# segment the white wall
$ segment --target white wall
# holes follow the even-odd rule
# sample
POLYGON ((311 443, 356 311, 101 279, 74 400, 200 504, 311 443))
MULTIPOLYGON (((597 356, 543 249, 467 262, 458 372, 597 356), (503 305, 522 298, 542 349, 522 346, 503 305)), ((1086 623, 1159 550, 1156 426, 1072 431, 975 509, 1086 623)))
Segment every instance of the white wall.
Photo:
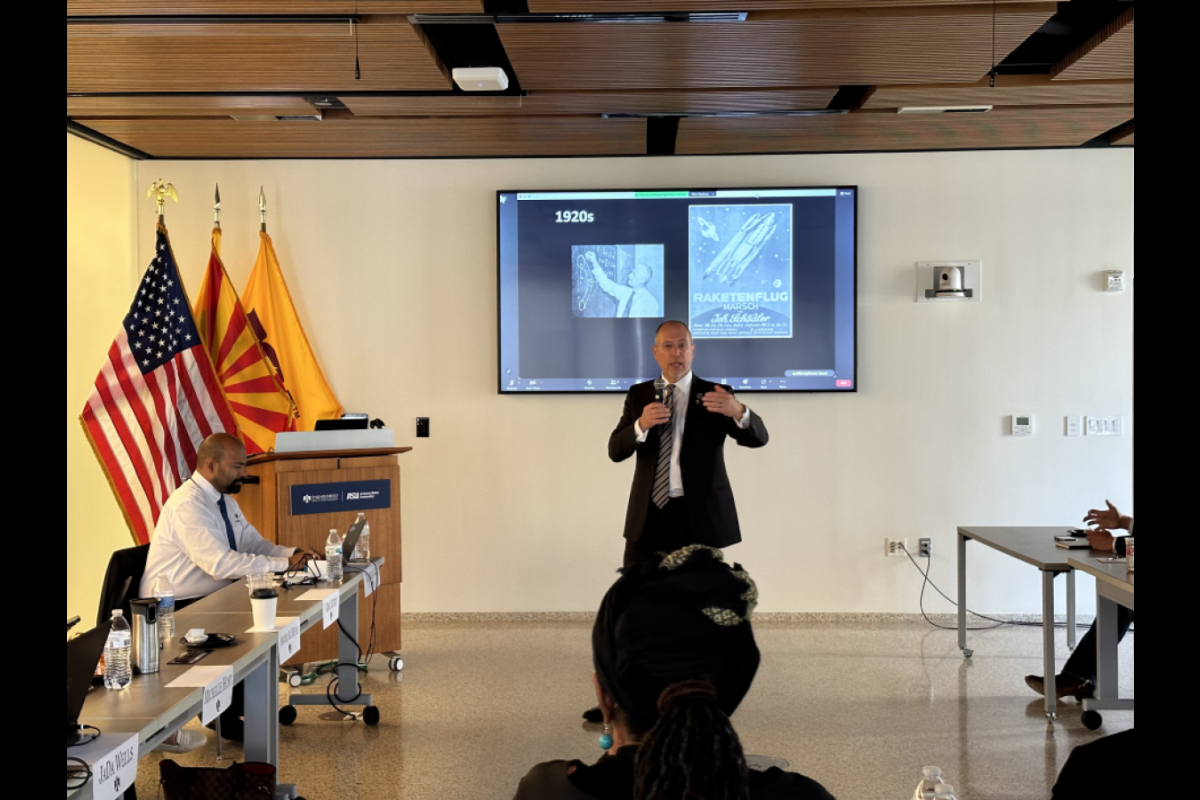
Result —
MULTIPOLYGON (((861 185, 861 391, 855 396, 784 396, 753 399, 773 433, 768 450, 728 454, 748 542, 731 552, 760 580, 764 611, 914 613, 920 581, 911 564, 882 558, 885 536, 936 539, 935 579, 954 589, 954 530, 960 524, 1070 524, 1107 497, 1129 507, 1132 489, 1132 292, 1112 297, 1098 291, 1100 271, 1133 268, 1133 153, 1124 149, 1010 153, 610 160, 144 163, 138 167, 138 188, 161 176, 179 187, 182 203, 168 209, 168 222, 190 292, 196 292, 207 256, 213 185, 219 181, 224 201, 224 257, 235 282, 244 284, 256 254, 257 195, 264 184, 270 201, 270 227, 307 329, 345 406, 387 419, 416 451, 404 458, 406 612, 577 611, 594 609, 617 568, 632 465, 615 466, 606 459, 606 441, 622 410, 617 397, 497 397, 495 191, 500 189, 845 184, 861 185), (915 304, 915 261, 982 258, 987 294, 983 305, 936 307, 915 304), (1125 415, 1130 434, 1124 439, 1066 439, 1061 429, 1066 414, 1125 415), (1028 412, 1038 416, 1037 437, 1018 441, 1003 435, 1007 415, 1028 412), (434 439, 415 443, 412 427, 416 416, 432 416, 434 439)), ((1040 576, 1000 556, 975 555, 973 608, 989 612, 1040 613, 1040 576)), ((139 203, 138 241, 145 262, 153 245, 153 208, 139 203)), ((1080 611, 1091 608, 1085 588, 1080 611)))
POLYGON ((67 452, 67 616, 81 615, 89 624, 97 610, 100 588, 110 554, 117 549, 132 546, 132 538, 78 420, 141 277, 136 268, 134 189, 135 168, 132 161, 67 134, 67 370, 66 415, 67 452))

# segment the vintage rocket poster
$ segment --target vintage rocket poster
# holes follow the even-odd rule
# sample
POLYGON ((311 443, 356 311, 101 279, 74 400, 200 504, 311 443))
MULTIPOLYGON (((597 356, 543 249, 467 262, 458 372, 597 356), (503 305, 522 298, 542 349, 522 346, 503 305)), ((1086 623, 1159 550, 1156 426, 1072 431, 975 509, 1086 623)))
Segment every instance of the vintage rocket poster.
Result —
POLYGON ((738 205, 734 206, 694 206, 689 209, 690 287, 690 324, 695 339, 745 339, 768 338, 789 339, 793 337, 793 205, 738 205))

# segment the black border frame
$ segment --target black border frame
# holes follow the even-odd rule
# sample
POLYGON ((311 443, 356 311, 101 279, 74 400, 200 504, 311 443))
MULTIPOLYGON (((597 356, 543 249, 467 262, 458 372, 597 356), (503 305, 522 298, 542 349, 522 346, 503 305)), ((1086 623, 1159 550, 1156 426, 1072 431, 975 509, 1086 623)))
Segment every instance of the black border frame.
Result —
POLYGON ((570 391, 508 392, 504 391, 502 339, 503 335, 502 260, 500 197, 504 195, 531 193, 586 193, 671 192, 750 191, 754 189, 811 191, 824 189, 837 191, 853 190, 855 202, 854 259, 854 301, 853 305, 854 323, 854 387, 848 390, 830 389, 805 390, 801 389, 774 390, 748 389, 742 393, 766 396, 826 394, 831 395, 853 395, 859 393, 860 376, 859 327, 859 309, 860 233, 861 229, 860 210, 861 187, 857 185, 827 186, 802 186, 783 185, 754 187, 734 186, 696 188, 576 189, 550 189, 497 190, 495 203, 496 219, 496 274, 497 338, 496 342, 497 366, 497 392, 502 396, 625 396, 619 393, 570 391))

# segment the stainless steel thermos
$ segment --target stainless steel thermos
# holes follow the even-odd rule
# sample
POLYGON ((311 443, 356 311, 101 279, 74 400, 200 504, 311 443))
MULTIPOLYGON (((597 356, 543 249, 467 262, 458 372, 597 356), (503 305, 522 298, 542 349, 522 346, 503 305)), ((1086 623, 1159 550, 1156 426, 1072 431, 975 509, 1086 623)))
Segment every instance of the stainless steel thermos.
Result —
POLYGON ((133 600, 131 604, 132 651, 131 656, 133 669, 137 674, 146 675, 159 673, 162 647, 158 629, 159 600, 153 598, 133 600))

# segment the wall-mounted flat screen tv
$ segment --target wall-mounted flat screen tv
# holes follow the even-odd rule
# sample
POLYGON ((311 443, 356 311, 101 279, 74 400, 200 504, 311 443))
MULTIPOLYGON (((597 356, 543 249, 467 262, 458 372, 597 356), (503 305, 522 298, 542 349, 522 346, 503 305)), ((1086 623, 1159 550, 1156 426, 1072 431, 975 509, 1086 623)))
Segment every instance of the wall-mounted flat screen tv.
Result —
POLYGON ((857 187, 565 192, 513 191, 498 194, 499 246, 500 393, 626 393, 634 384, 661 376, 652 351, 657 328, 668 319, 688 323, 696 345, 694 374, 742 392, 854 392, 857 388, 857 187))

